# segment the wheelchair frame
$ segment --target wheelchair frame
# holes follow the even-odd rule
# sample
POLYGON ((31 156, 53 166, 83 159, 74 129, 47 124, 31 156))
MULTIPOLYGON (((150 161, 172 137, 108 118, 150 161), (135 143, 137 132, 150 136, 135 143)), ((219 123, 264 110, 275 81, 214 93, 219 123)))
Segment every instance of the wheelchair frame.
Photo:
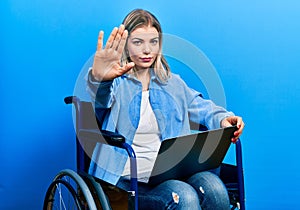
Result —
MULTIPOLYGON (((78 209, 88 209, 92 210, 101 209, 108 210, 112 209, 109 201, 100 183, 93 177, 87 173, 90 161, 90 157, 87 153, 92 152, 94 145, 98 142, 107 144, 121 148, 126 150, 130 158, 131 172, 131 185, 128 197, 128 209, 138 210, 138 185, 137 176, 136 157, 134 151, 130 145, 125 142, 125 138, 119 134, 106 131, 99 131, 98 123, 93 110, 90 102, 82 101, 76 96, 69 96, 64 99, 66 104, 73 104, 75 108, 76 122, 76 172, 69 169, 63 170, 57 174, 47 190, 45 196, 43 210, 57 209, 68 209, 64 200, 63 193, 67 193, 72 198, 67 198, 70 205, 70 203, 78 209), (54 202, 58 202, 57 206, 54 202)), ((227 188, 230 200, 231 209, 239 208, 237 209, 245 210, 245 198, 244 181, 242 155, 242 148, 240 138, 235 144, 236 165, 221 163, 220 177, 227 188)))

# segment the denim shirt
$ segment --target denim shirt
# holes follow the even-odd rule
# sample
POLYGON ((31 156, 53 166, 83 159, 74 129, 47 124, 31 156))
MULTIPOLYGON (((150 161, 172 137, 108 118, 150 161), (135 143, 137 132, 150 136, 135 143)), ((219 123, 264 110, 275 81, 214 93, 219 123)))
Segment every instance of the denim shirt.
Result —
MULTIPOLYGON (((174 74, 165 82, 160 81, 151 70, 151 77, 149 87, 149 100, 157 121, 160 132, 160 137, 161 141, 171 138, 189 134, 191 133, 190 126, 190 120, 195 123, 204 125, 209 129, 215 129, 220 127, 221 120, 234 114, 227 111, 223 108, 214 104, 211 100, 206 100, 202 98, 200 93, 188 87, 182 79, 178 75, 174 74)), ((131 74, 126 74, 111 81, 99 82, 92 81, 91 77, 89 72, 87 79, 87 89, 91 96, 91 99, 94 104, 97 118, 103 120, 102 129, 110 131, 117 132, 125 137, 127 143, 132 144, 135 133, 139 123, 140 115, 140 109, 142 94, 142 84, 131 74)), ((115 185, 121 176, 128 156, 125 150, 107 145, 98 143, 93 153, 91 164, 89 170, 90 174, 105 181, 115 185)))

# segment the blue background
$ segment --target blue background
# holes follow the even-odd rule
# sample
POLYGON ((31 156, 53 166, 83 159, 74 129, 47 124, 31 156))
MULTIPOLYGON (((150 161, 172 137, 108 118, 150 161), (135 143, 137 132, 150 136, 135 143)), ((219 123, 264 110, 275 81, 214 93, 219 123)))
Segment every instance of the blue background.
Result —
POLYGON ((74 132, 70 107, 63 104, 63 97, 72 94, 77 77, 86 60, 94 53, 99 29, 105 30, 107 35, 114 26, 118 26, 128 12, 138 7, 150 10, 158 17, 166 33, 174 34, 191 42, 204 52, 214 65, 222 81, 226 95, 228 109, 243 117, 246 127, 243 136, 243 148, 245 175, 246 203, 248 209, 297 209, 300 195, 299 145, 299 118, 300 96, 299 92, 300 66, 300 3, 296 0, 264 0, 240 1, 236 0, 220 1, 142 1, 100 1, 92 0, 88 1, 76 0, 69 1, 47 0, 42 1, 30 0, 22 0, 16 1, 2 0, 0 4, 0 57, 1 61, 0 72, 0 138, 0 209, 41 209, 45 191, 51 180, 58 171, 65 168, 75 168, 74 132))

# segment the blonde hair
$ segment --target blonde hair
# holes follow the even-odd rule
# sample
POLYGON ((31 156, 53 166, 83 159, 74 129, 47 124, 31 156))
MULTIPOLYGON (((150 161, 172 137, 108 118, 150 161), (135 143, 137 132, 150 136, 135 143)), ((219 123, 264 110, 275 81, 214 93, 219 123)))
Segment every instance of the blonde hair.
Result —
MULTIPOLYGON (((170 76, 171 75, 170 68, 165 58, 162 54, 162 31, 161 26, 158 20, 154 15, 147 11, 142 9, 135 9, 127 15, 123 21, 125 28, 128 32, 129 34, 137 28, 145 26, 150 26, 155 27, 159 34, 159 52, 154 62, 151 67, 151 68, 155 69, 154 70, 155 75, 159 78, 161 82, 166 82, 170 76)), ((130 62, 129 58, 126 52, 126 50, 124 50, 121 61, 122 66, 123 65, 129 62, 130 62)), ((135 71, 134 68, 133 71, 135 71)))

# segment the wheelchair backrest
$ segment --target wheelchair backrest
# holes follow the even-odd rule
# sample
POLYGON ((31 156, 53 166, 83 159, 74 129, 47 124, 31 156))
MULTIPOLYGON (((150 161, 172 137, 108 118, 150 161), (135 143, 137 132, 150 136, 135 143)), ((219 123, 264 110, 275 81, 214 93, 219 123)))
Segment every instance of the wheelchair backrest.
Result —
POLYGON ((71 101, 74 105, 75 109, 76 139, 76 149, 77 171, 81 171, 88 172, 89 164, 90 166, 91 157, 93 150, 95 146, 95 142, 87 142, 83 141, 79 138, 79 134, 80 130, 87 129, 99 129, 98 126, 97 118, 96 118, 94 109, 91 102, 84 101, 80 101, 80 99, 76 97, 72 97, 71 101))

